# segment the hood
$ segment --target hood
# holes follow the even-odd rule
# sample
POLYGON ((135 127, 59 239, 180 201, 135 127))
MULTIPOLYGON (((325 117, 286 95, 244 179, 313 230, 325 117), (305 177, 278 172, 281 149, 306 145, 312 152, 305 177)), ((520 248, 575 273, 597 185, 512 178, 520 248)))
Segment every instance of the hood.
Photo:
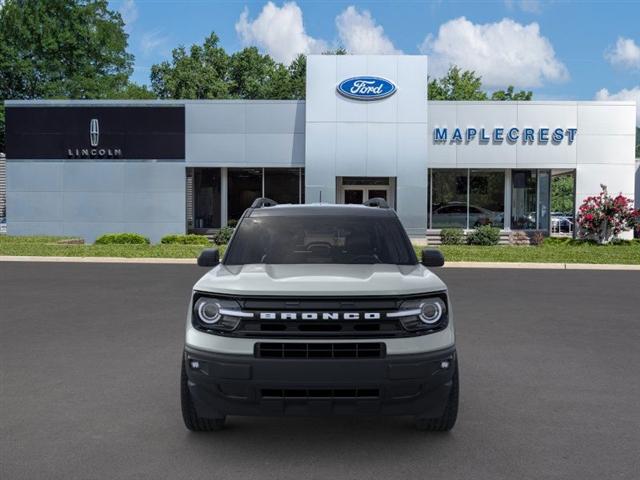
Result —
POLYGON ((303 264, 287 265, 249 264, 240 266, 231 266, 219 265, 203 276, 194 286, 194 290, 232 295, 334 296, 406 295, 446 290, 446 286, 438 277, 422 265, 392 265, 384 264, 362 265, 326 264, 303 264))

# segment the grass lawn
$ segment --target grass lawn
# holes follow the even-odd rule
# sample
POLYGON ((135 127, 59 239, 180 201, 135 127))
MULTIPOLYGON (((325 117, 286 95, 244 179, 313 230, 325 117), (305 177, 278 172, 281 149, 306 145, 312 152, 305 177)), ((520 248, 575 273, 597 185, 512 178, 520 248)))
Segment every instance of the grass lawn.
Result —
POLYGON ((517 262, 562 263, 609 264, 640 264, 640 243, 633 244, 597 246, 588 244, 574 245, 511 246, 488 246, 446 245, 439 247, 448 261, 517 262))
MULTIPOLYGON (((640 264, 640 241, 629 244, 600 246, 588 244, 547 244, 540 246, 488 246, 447 245, 439 247, 448 261, 518 262, 616 264, 640 264)), ((15 256, 50 256, 148 258, 195 258, 204 247, 195 245, 93 245, 61 244, 56 242, 69 240, 61 237, 24 237, 0 236, 0 255, 15 256)), ((415 246, 418 256, 422 248, 415 246)), ((225 246, 220 246, 220 252, 224 253, 225 246)))

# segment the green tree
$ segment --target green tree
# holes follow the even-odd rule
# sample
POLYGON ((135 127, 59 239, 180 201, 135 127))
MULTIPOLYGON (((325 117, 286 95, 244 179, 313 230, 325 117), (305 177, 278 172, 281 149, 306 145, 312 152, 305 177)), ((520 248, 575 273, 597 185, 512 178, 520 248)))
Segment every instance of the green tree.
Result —
POLYGON ((291 95, 292 99, 304 99, 306 95, 306 56, 303 54, 299 54, 294 60, 288 68, 290 77, 291 95))
POLYGON ((551 211, 567 213, 573 212, 574 208, 574 190, 575 180, 572 174, 552 176, 551 189, 551 211))
POLYGON ((224 49, 219 46, 219 38, 215 33, 211 33, 205 40, 203 45, 191 45, 188 54, 184 46, 173 49, 171 62, 167 61, 152 66, 150 79, 152 91, 161 99, 222 99, 230 97, 229 84, 227 78, 230 60, 224 49))
POLYGON ((305 55, 300 55, 288 66, 276 62, 268 55, 260 53, 256 47, 247 47, 229 56, 219 44, 219 39, 215 33, 211 33, 205 40, 203 45, 192 45, 188 52, 183 45, 173 50, 171 63, 167 61, 151 66, 151 85, 153 93, 160 98, 213 99, 239 98, 244 99, 303 99, 305 94, 306 60, 305 55))
POLYGON ((230 59, 229 78, 231 86, 232 97, 247 99, 283 99, 290 98, 291 87, 287 69, 281 64, 276 63, 269 55, 260 54, 256 47, 248 47, 232 55, 230 59))
POLYGON ((474 71, 462 71, 458 66, 451 66, 443 78, 437 79, 433 79, 428 82, 428 99, 433 100, 487 100, 487 95, 482 89, 482 81, 480 76, 476 75, 474 71))
MULTIPOLYGON (((107 0, 7 0, 0 10, 0 104, 9 99, 68 98, 109 98, 116 95, 122 95, 129 87, 128 79, 132 72, 133 56, 127 52, 127 35, 124 31, 124 24, 120 14, 109 9, 107 0)), ((4 128, 0 129, 0 151, 4 151, 4 128)), ((0 112, 0 128, 4 122, 4 113, 0 112)))
MULTIPOLYGON (((482 77, 478 75, 473 71, 467 70, 463 70, 456 66, 451 66, 448 71, 442 78, 436 79, 431 79, 428 84, 428 96, 429 100, 467 101, 483 101, 489 99, 488 95, 482 88, 482 77)), ((505 90, 499 90, 492 93, 491 100, 506 101, 528 101, 532 99, 533 95, 532 91, 522 91, 514 92, 514 87, 510 86, 505 90)))
POLYGON ((506 90, 500 90, 493 92, 491 96, 491 100, 504 101, 530 101, 533 96, 533 91, 522 91, 514 92, 514 87, 510 85, 506 90))

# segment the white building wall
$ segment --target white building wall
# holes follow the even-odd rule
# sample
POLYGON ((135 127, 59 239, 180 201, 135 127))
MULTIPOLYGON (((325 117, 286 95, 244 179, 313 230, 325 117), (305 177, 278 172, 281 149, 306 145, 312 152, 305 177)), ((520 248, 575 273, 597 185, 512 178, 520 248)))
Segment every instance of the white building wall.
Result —
POLYGON ((631 102, 444 102, 432 101, 428 107, 429 127, 428 168, 479 168, 576 169, 576 206, 581 204, 585 197, 599 193, 601 184, 605 184, 611 193, 620 193, 634 198, 635 162, 634 158, 636 105, 631 102), (497 127, 508 129, 512 127, 533 129, 548 128, 552 131, 556 128, 578 128, 575 140, 570 144, 565 136, 561 143, 545 142, 523 143, 521 139, 512 143, 507 141, 480 143, 477 137, 469 142, 436 142, 433 134, 434 128, 448 128, 449 138, 456 127, 464 129, 471 127, 478 129, 485 128, 490 132, 497 127))
POLYGON ((343 56, 309 55, 307 62, 306 126, 305 156, 306 202, 336 202, 336 176, 367 176, 396 177, 396 209, 408 233, 423 234, 426 226, 427 100, 427 58, 423 56, 391 55, 347 55, 343 56), (382 77, 391 81, 397 86, 397 92, 390 97, 373 101, 361 101, 345 98, 336 91, 336 84, 348 78, 365 75, 382 77))
POLYGON ((133 232, 148 236, 155 244, 166 234, 185 233, 185 163, 172 161, 165 162, 128 160, 122 161, 8 160, 7 165, 8 172, 7 193, 7 232, 12 235, 60 235, 84 238, 87 242, 91 242, 104 233, 133 232))

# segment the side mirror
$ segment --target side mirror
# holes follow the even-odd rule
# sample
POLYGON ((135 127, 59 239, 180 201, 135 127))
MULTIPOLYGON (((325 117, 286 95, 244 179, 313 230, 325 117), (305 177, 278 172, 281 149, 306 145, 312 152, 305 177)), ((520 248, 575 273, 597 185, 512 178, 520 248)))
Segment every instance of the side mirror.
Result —
POLYGON ((423 249, 421 262, 424 266, 429 267, 440 267, 444 265, 445 261, 444 256, 440 250, 434 249, 423 249))
POLYGON ((198 266, 205 267, 213 267, 217 266, 220 262, 219 251, 215 248, 211 248, 209 249, 204 249, 200 254, 197 260, 198 266))

